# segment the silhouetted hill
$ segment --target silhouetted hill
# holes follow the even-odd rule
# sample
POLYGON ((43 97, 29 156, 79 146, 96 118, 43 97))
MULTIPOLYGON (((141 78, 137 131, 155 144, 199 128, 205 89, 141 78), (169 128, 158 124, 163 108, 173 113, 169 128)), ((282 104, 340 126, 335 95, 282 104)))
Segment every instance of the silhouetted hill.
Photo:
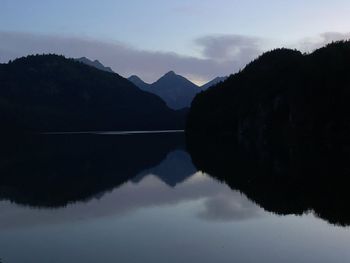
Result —
POLYGON ((279 49, 266 53, 248 65, 240 72, 231 76, 224 82, 208 90, 201 93, 194 99, 189 115, 187 127, 188 131, 193 133, 226 134, 231 134, 243 142, 249 141, 262 145, 273 139, 279 138, 284 141, 299 140, 311 140, 331 142, 335 139, 347 141, 350 125, 349 117, 350 109, 349 103, 350 99, 350 42, 337 42, 320 49, 308 55, 304 55, 298 51, 285 49, 279 49))
POLYGON ((188 108, 196 94, 200 92, 200 88, 192 82, 181 76, 176 74, 172 70, 162 77, 157 81, 152 84, 148 84, 142 81, 139 77, 135 76, 130 77, 129 80, 131 81, 142 90, 145 90, 157 95, 165 101, 169 107, 173 109, 177 109, 188 108))
POLYGON ((199 88, 201 88, 201 90, 206 90, 211 87, 220 83, 221 82, 225 81, 228 77, 217 77, 207 83, 203 85, 199 88))
POLYGON ((52 55, 37 55, 18 59, 8 64, 0 64, 0 112, 3 126, 1 130, 22 131, 38 131, 42 132, 53 131, 109 130, 143 130, 166 129, 181 129, 184 125, 184 112, 177 112, 168 108, 160 98, 150 93, 142 91, 127 80, 115 73, 105 72, 83 64, 72 59, 67 59, 62 56, 52 55))
POLYGON ((97 60, 95 60, 93 61, 85 57, 82 57, 75 60, 85 64, 96 68, 107 72, 114 73, 114 71, 109 67, 105 67, 102 63, 97 60))
POLYGON ((318 216, 332 223, 343 225, 350 225, 350 211, 348 207, 348 197, 350 149, 349 139, 350 125, 349 115, 350 111, 350 41, 333 43, 310 54, 303 54, 294 50, 280 49, 265 53, 239 73, 232 75, 224 82, 199 94, 194 100, 189 114, 187 126, 188 147, 194 162, 198 168, 227 183, 233 188, 241 191, 265 209, 280 214, 301 214, 312 210, 318 216))

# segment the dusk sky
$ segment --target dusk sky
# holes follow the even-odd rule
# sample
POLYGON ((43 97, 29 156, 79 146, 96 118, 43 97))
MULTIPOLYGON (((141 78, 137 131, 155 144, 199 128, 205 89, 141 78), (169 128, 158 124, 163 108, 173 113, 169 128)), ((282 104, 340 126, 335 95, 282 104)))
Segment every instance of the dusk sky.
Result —
POLYGON ((131 0, 127 1, 109 0, 54 0, 0 0, 0 63, 21 56, 36 53, 56 53, 71 57, 85 56, 91 59, 97 59, 123 76, 138 75, 146 81, 152 82, 168 71, 173 70, 197 83, 202 83, 217 76, 223 76, 235 72, 266 50, 282 46, 301 49, 303 51, 310 51, 333 40, 350 38, 350 0, 295 0, 291 1, 271 0, 247 0, 243 1, 227 0, 179 0, 175 1, 161 0, 131 0))

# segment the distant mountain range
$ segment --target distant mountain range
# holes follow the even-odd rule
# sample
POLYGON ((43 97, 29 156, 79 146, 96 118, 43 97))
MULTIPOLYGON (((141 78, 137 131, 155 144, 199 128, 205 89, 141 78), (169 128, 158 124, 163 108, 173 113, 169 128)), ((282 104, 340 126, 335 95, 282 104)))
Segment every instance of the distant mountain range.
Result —
POLYGON ((81 57, 76 59, 75 60, 85 64, 96 68, 100 70, 112 73, 116 73, 109 67, 104 66, 100 61, 96 60, 93 61, 85 57, 81 57))
MULTIPOLYGON (((190 81, 184 77, 175 73, 174 71, 170 71, 163 76, 158 80, 151 84, 146 83, 139 76, 133 75, 127 79, 142 90, 152 93, 158 96, 164 100, 169 107, 176 110, 185 108, 189 108, 193 99, 198 93, 227 79, 227 77, 218 77, 209 82, 202 86, 198 86, 190 81)), ((107 67, 102 64, 97 60, 93 61, 85 57, 83 57, 75 60, 83 63, 101 70, 109 72, 114 72, 111 68, 107 67)))
POLYGON ((201 86, 201 87, 202 90, 206 90, 211 87, 220 83, 220 82, 224 82, 228 77, 216 77, 216 78, 201 86))
POLYGON ((155 94, 162 98, 167 104, 170 108, 175 109, 180 109, 189 107, 194 97, 201 91, 199 87, 182 76, 175 74, 172 70, 163 76, 158 80, 152 84, 148 84, 144 82, 136 76, 131 77, 128 79, 141 89, 155 94))
MULTIPOLYGON (((167 129, 180 129, 184 128, 185 117, 186 111, 177 112, 169 108, 158 96, 141 90, 126 79, 115 73, 106 72, 62 56, 52 55, 36 55, 17 59, 7 64, 0 64, 0 113, 2 124, 2 132, 7 130, 11 132, 16 131, 38 132, 116 130, 144 130, 167 129)), ((95 60, 94 65, 99 65, 95 60)))
POLYGON ((135 75, 128 78, 128 80, 135 84, 135 85, 141 89, 155 94, 162 98, 167 104, 170 108, 175 109, 187 108, 191 106, 191 103, 195 96, 203 90, 205 90, 212 86, 217 84, 222 81, 226 80, 226 77, 218 77, 214 79, 206 84, 200 87, 190 81, 183 76, 179 75, 172 71, 170 71, 163 76, 155 82, 151 84, 146 83, 142 79, 135 75))
POLYGON ((149 84, 143 81, 142 79, 135 75, 133 75, 128 78, 129 82, 130 81, 135 85, 141 89, 146 91, 150 89, 151 84, 149 84))

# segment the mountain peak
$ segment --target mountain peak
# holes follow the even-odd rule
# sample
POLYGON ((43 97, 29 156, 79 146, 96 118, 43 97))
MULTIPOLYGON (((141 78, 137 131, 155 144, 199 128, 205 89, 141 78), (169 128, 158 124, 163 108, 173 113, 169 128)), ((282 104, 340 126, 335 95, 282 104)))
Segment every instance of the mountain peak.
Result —
POLYGON ((131 76, 127 79, 142 90, 148 90, 149 86, 149 84, 145 82, 139 77, 137 75, 133 75, 131 76))
POLYGON ((184 77, 175 73, 174 71, 169 71, 154 83, 150 84, 145 83, 142 79, 135 75, 129 76, 128 80, 135 84, 135 85, 141 89, 155 94, 164 100, 170 108, 177 110, 189 107, 193 99, 197 93, 201 91, 199 87, 184 77))
POLYGON ((225 81, 228 77, 226 76, 224 77, 217 77, 205 84, 200 87, 202 88, 200 89, 205 90, 220 83, 221 82, 225 81))
POLYGON ((133 80, 136 81, 142 81, 143 83, 143 80, 139 77, 136 75, 132 75, 127 79, 131 81, 133 80))
POLYGON ((163 76, 176 76, 177 75, 174 71, 170 71, 163 76))
POLYGON ((100 61, 96 59, 96 60, 93 61, 89 59, 86 57, 76 58, 75 60, 92 67, 94 67, 100 70, 112 73, 114 73, 114 71, 109 67, 104 66, 100 61))

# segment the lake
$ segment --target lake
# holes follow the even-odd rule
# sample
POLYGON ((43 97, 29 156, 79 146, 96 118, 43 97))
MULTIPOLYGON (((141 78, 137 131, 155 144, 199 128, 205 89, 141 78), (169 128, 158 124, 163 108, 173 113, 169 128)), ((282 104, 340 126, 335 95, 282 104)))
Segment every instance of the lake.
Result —
POLYGON ((77 262, 144 262, 264 262, 268 263, 279 262, 350 262, 350 224, 347 199, 335 189, 316 185, 311 189, 309 181, 304 183, 294 174, 302 174, 310 168, 288 158, 288 164, 264 157, 263 166, 231 148, 221 152, 216 148, 208 148, 186 144, 185 135, 179 132, 173 133, 139 134, 70 134, 40 135, 33 138, 6 142, 0 154, 0 256, 2 263, 77 262), (285 169, 294 171, 298 167, 296 173, 285 175, 285 169))

